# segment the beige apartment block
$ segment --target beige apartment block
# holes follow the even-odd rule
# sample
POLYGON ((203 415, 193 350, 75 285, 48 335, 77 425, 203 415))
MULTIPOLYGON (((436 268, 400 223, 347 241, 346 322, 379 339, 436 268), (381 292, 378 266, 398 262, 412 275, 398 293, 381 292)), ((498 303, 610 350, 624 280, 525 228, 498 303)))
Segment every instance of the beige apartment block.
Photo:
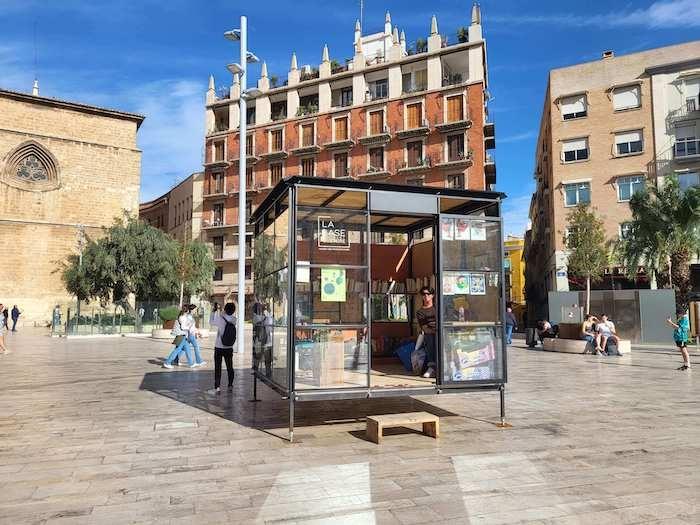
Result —
MULTIPOLYGON (((680 84, 661 77, 661 66, 682 63, 686 69, 696 67, 700 56, 700 41, 696 41, 622 56, 615 56, 613 52, 605 52, 599 60, 550 71, 535 154, 535 170, 536 190, 532 197, 530 208, 531 229, 526 234, 526 266, 528 299, 535 302, 546 302, 547 291, 565 291, 578 284, 571 281, 567 271, 567 256, 564 244, 567 214, 579 203, 589 203, 604 222, 606 237, 613 240, 625 234, 626 222, 630 220, 629 199, 650 178, 656 182, 658 160, 674 147, 669 132, 669 115, 681 107, 680 98, 675 92, 680 84)), ((649 288, 652 284, 643 272, 633 281, 624 278, 619 268, 611 267, 600 286, 604 288, 649 288)), ((688 147, 695 147, 696 134, 689 136, 688 147)), ((684 164, 691 171, 696 164, 684 164)), ((670 76, 678 77, 680 70, 670 76)))
POLYGON ((36 87, 34 96, 0 89, 0 249, 3 269, 0 281, 0 302, 11 305, 17 304, 23 312, 22 320, 26 323, 45 322, 50 319, 53 306, 60 304, 65 307, 75 301, 65 292, 57 267, 69 254, 77 253, 84 236, 96 237, 125 211, 136 214, 140 183, 141 153, 136 144, 137 131, 144 116, 38 96, 36 87))

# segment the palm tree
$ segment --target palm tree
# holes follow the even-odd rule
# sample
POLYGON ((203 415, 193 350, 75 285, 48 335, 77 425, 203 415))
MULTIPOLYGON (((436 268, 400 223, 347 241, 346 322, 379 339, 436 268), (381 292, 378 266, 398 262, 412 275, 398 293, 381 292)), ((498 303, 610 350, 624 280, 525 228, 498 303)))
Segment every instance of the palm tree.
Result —
POLYGON ((645 266, 658 276, 666 275, 665 283, 670 277, 670 286, 676 290, 676 304, 678 309, 687 309, 690 286, 690 260, 694 254, 700 256, 700 188, 696 187, 681 190, 677 176, 669 176, 659 187, 649 181, 644 190, 634 195, 630 201, 630 207, 633 217, 628 235, 618 243, 617 252, 629 275, 634 276, 639 266, 645 266))

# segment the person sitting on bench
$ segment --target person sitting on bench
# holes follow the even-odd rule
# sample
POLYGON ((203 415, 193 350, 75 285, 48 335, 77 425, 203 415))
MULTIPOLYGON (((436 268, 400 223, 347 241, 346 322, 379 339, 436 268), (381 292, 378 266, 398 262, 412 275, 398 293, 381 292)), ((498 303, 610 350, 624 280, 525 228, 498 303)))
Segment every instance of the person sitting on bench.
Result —
POLYGON ((537 330, 540 341, 543 345, 543 340, 546 338, 556 338, 558 335, 558 327, 553 327, 549 321, 545 320, 540 320, 537 324, 537 330))
POLYGON ((602 355, 602 350, 600 346, 600 335, 596 331, 595 327, 599 320, 590 314, 586 314, 583 322, 581 326, 581 339, 588 341, 594 348, 595 355, 602 355))
POLYGON ((616 333, 616 329, 614 323, 608 319, 607 314, 602 314, 600 321, 596 326, 596 330, 600 339, 599 340, 599 345, 603 352, 607 354, 607 347, 606 347, 608 340, 612 340, 616 346, 619 346, 619 338, 616 333))

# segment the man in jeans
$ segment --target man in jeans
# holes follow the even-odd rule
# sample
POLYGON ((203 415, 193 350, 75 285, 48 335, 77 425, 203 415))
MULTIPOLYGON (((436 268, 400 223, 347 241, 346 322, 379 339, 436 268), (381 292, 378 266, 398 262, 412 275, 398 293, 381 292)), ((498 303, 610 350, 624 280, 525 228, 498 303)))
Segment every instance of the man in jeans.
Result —
POLYGON ((434 289, 425 286, 420 289, 423 304, 416 314, 417 320, 424 335, 423 340, 423 347, 426 353, 426 359, 423 368, 423 377, 427 378, 431 377, 435 377, 437 365, 436 364, 436 312, 434 304, 434 289))

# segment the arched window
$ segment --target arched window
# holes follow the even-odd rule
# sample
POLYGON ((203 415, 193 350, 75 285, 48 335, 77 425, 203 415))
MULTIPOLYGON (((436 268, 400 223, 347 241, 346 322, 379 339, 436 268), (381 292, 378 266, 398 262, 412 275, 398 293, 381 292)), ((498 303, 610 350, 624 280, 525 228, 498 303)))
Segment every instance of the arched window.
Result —
POLYGON ((27 141, 15 148, 6 158, 2 175, 3 181, 17 188, 34 191, 45 191, 54 189, 59 187, 58 166, 56 159, 44 146, 35 141, 27 141))

